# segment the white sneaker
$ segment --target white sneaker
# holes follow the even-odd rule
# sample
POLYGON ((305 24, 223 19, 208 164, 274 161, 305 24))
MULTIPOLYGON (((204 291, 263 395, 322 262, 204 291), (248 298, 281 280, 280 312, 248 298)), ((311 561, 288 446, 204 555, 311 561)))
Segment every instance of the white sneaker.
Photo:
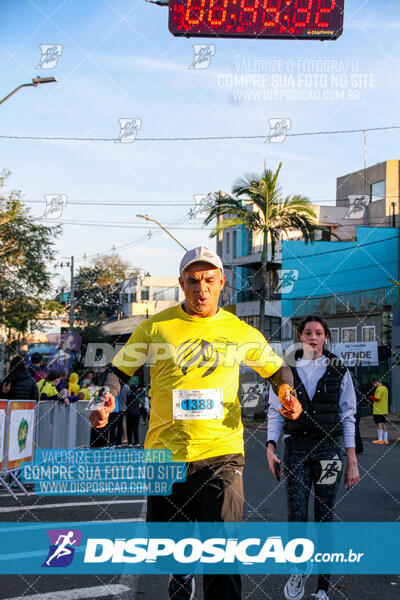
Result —
POLYGON ((284 595, 286 600, 301 600, 304 594, 305 582, 306 582, 307 576, 303 574, 292 574, 286 584, 284 588, 284 595))
POLYGON ((316 593, 311 594, 311 596, 315 597, 318 600, 329 600, 329 596, 327 594, 324 590, 320 590, 316 593))

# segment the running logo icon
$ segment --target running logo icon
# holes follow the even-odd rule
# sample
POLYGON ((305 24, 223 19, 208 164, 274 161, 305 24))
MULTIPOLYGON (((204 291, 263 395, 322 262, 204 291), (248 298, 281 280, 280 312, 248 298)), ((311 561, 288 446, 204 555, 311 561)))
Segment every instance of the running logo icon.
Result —
POLYGON ((276 291, 279 293, 283 294, 287 293, 291 293, 295 284, 298 279, 299 273, 297 270, 277 270, 278 280, 276 291))
POLYGON ((205 69, 209 67, 212 58, 215 54, 216 49, 215 45, 211 44, 206 45, 202 44, 193 44, 194 57, 189 69, 205 69))
POLYGON ((319 480, 315 483, 322 485, 331 485, 336 483, 338 477, 341 473, 342 467, 342 460, 320 460, 321 468, 321 474, 319 480))
POLYGON ((67 204, 68 200, 67 196, 64 194, 45 194, 44 196, 46 203, 46 207, 42 216, 41 219, 52 220, 56 220, 62 217, 63 210, 67 204))
POLYGON ((61 55, 63 50, 63 46, 59 44, 45 44, 40 46, 41 54, 41 58, 39 63, 35 69, 52 69, 56 67, 58 60, 61 55))
POLYGON ((285 118, 279 119, 270 119, 268 120, 270 131, 268 136, 265 141, 269 143, 283 143, 285 140, 289 130, 291 129, 292 122, 291 119, 285 118))
POLYGON ((74 556, 75 548, 81 545, 82 535, 81 530, 53 529, 46 531, 49 537, 50 545, 49 551, 45 561, 42 565, 42 567, 66 567, 71 564, 74 556))
POLYGON ((141 128, 142 124, 142 120, 139 118, 120 118, 119 121, 120 127, 120 131, 119 136, 116 142, 125 143, 129 143, 133 142, 136 138, 138 132, 141 128))
POLYGON ((349 202, 349 206, 348 211, 344 218, 347 219, 360 219, 364 217, 365 210, 369 207, 369 197, 364 195, 359 196, 355 195, 348 195, 349 202))

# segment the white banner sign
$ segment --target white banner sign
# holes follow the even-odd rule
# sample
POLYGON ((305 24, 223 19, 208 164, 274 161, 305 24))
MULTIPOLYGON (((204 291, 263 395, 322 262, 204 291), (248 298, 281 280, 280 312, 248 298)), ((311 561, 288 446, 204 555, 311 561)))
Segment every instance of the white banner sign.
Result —
POLYGON ((34 417, 35 413, 34 409, 21 409, 15 410, 15 409, 11 411, 10 418, 10 437, 8 445, 8 460, 13 461, 32 456, 33 452, 33 443, 34 417))
POLYGON ((331 348, 332 353, 341 358, 346 366, 367 365, 376 366, 379 364, 378 359, 378 347, 377 342, 352 342, 350 343, 343 343, 333 344, 331 348))

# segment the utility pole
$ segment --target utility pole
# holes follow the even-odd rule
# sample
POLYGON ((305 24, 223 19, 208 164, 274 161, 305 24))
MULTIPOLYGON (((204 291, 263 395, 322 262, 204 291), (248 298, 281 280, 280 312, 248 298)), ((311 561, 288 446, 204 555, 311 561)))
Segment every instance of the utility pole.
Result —
POLYGON ((5 356, 5 345, 4 338, 5 337, 1 336, 0 343, 0 380, 3 380, 4 376, 5 356))
POLYGON ((70 302, 69 325, 69 329, 70 333, 73 329, 74 321, 74 303, 75 299, 74 294, 74 256, 71 256, 70 263, 71 282, 70 283, 70 302))

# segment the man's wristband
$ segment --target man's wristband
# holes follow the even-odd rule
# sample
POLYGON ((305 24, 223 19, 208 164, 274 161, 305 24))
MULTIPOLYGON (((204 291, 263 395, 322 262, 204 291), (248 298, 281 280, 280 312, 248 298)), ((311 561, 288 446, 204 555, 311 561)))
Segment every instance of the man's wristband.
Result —
POLYGON ((271 439, 267 441, 266 444, 266 445, 268 449, 268 444, 272 444, 274 447, 275 450, 276 448, 276 442, 273 440, 271 439))

